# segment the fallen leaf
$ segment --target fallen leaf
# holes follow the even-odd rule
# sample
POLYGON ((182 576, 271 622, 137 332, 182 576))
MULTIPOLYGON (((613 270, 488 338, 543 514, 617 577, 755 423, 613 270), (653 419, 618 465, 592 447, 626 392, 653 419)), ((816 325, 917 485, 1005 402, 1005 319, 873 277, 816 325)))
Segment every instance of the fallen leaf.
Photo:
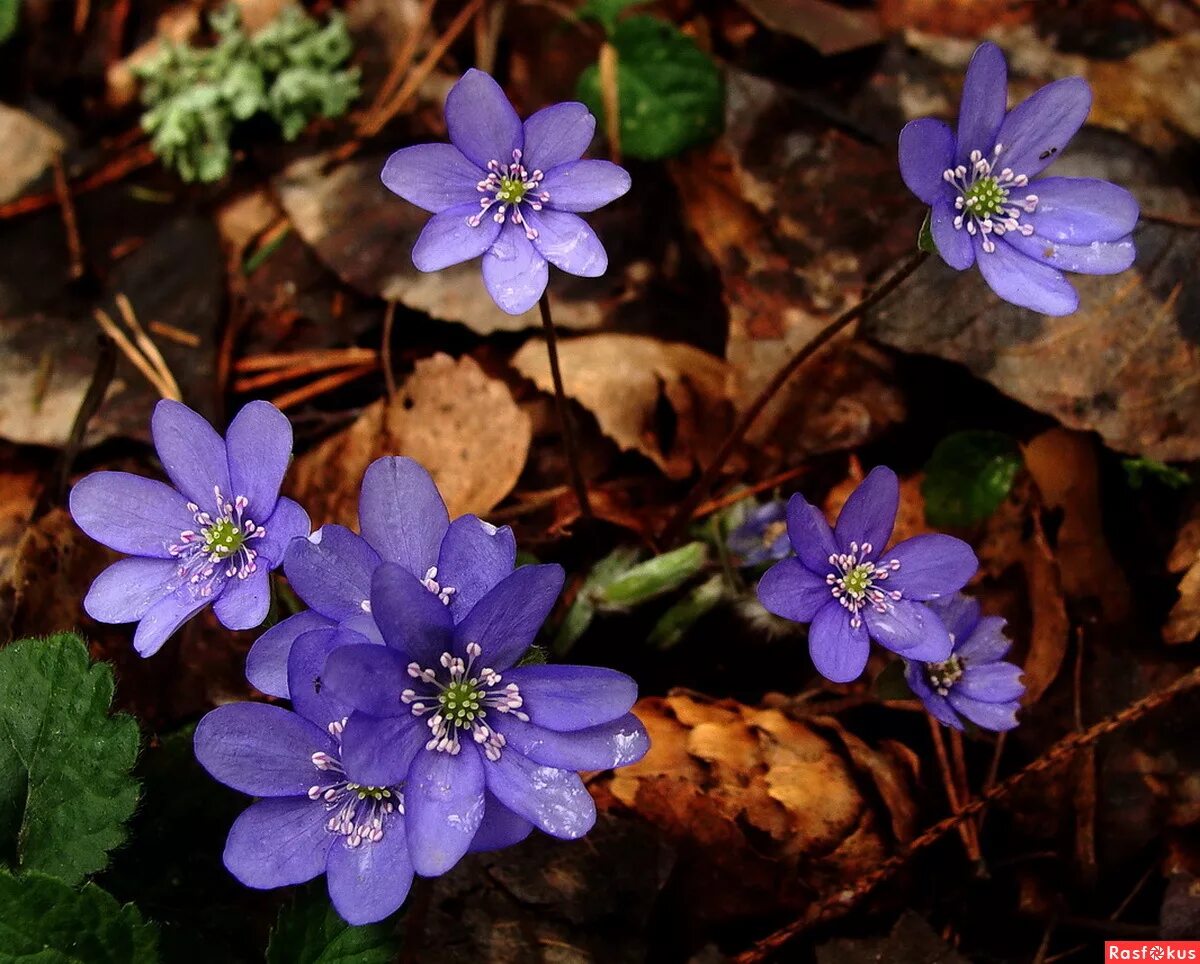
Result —
POLYGON ((63 137, 47 124, 25 112, 0 103, 0 187, 0 205, 20 197, 53 164, 54 159, 67 147, 63 137))
POLYGON ((817 964, 967 964, 967 960, 939 937, 930 924, 913 911, 907 909, 899 918, 888 935, 884 937, 860 937, 831 939, 817 946, 815 950, 817 964))
POLYGON ((316 526, 331 521, 354 527, 357 523, 358 486, 369 463, 384 455, 404 455, 416 459, 432 474, 453 517, 465 513, 484 514, 497 505, 513 488, 526 461, 532 436, 529 417, 517 406, 504 382, 488 377, 471 357, 456 359, 440 353, 418 362, 391 402, 384 399, 369 405, 352 425, 296 459, 290 474, 292 495, 307 508, 316 526))
POLYGON ((18 547, 28 528, 41 490, 41 474, 37 466, 19 450, 0 442, 0 638, 11 638, 11 624, 16 593, 13 579, 18 547))
MULTIPOLYGON (((720 445, 728 419, 729 368, 724 362, 692 346, 637 335, 599 334, 565 340, 558 345, 565 392, 595 416, 601 430, 625 451, 637 451, 651 459, 670 478, 683 478, 690 474, 695 464, 704 464, 720 445), (664 402, 674 414, 675 423, 665 430, 661 420, 664 402)), ((526 342, 511 360, 515 369, 547 393, 554 390, 545 344, 536 339, 526 342)))
POLYGON ((823 56, 832 56, 881 42, 883 36, 878 18, 869 11, 848 9, 826 0, 738 0, 742 5, 771 30, 788 34, 804 41, 813 47, 823 56))
POLYGON ((1168 570, 1174 573, 1184 573, 1178 588, 1178 597, 1170 612, 1162 633, 1165 643, 1176 644, 1191 642, 1200 636, 1200 509, 1181 528, 1167 563, 1168 570))

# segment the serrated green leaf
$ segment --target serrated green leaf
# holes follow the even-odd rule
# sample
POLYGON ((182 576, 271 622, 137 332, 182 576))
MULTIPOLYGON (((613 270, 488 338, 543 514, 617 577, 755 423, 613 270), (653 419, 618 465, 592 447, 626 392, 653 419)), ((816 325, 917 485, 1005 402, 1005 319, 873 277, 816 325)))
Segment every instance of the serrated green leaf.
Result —
POLYGON ((648 644, 660 649, 668 649, 678 644, 696 622, 715 607, 724 597, 726 588, 724 577, 719 573, 693 589, 681 600, 669 608, 660 618, 648 637, 648 644))
POLYGON ((1148 479, 1154 479, 1171 489, 1179 489, 1187 487, 1192 481, 1192 477, 1187 472, 1157 460, 1140 457, 1122 459, 1122 464, 1130 486, 1139 490, 1148 479))
MULTIPOLYGON (((622 150, 630 157, 655 160, 677 155, 688 147, 714 138, 722 129, 724 105, 724 85, 716 63, 673 25, 652 17, 634 16, 617 24, 610 39, 618 54, 618 83, 622 150)), ((592 65, 582 74, 578 83, 578 96, 595 115, 602 116, 603 108, 598 65, 592 65)))
POLYGON ((133 905, 121 905, 110 895, 92 883, 77 891, 59 880, 35 872, 14 876, 0 869, 0 964, 153 964, 158 961, 157 933, 133 905))
POLYGON ((266 956, 266 964, 387 964, 400 948, 394 925, 387 922, 357 927, 346 924, 331 907, 322 887, 310 887, 299 894, 293 904, 282 909, 271 933, 266 956))
POLYGON ((918 250, 932 254, 938 252, 933 238, 931 226, 931 211, 927 211, 918 236, 918 250))
POLYGON ((973 525, 989 517, 1007 496, 1022 465, 1021 453, 1014 439, 1002 433, 987 431, 964 431, 949 435, 937 444, 925 468, 925 477, 921 486, 927 521, 934 526, 964 527, 973 525))
POLYGON ((0 651, 0 836, 14 865, 23 870, 37 870, 74 884, 106 865, 109 851, 125 841, 125 825, 137 802, 138 784, 129 774, 138 753, 138 727, 132 716, 109 714, 114 688, 112 669, 106 664, 90 664, 87 648, 78 636, 63 633, 44 639, 24 639, 0 651))
POLYGON ((0 0, 0 45, 8 40, 16 31, 19 20, 19 10, 21 0, 0 0))
POLYGON ((651 0, 585 0, 584 4, 577 9, 576 16, 581 20, 590 20, 601 24, 607 34, 611 37, 617 29, 617 22, 620 14, 629 9, 646 5, 651 0))
POLYGON ((635 566, 613 581, 599 594, 601 605, 622 609, 648 601, 676 589, 695 575, 707 563, 708 547, 702 542, 697 541, 650 559, 635 566))

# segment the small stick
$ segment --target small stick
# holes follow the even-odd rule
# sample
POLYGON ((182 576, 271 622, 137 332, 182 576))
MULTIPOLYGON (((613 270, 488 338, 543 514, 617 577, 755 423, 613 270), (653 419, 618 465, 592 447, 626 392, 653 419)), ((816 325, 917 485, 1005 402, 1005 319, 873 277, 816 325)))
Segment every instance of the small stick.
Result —
POLYGON ((857 303, 832 321, 813 338, 803 346, 785 363, 744 412, 692 489, 683 500, 665 528, 661 542, 668 547, 685 531, 697 506, 704 497, 733 451, 740 443, 748 430, 771 400, 797 370, 840 332, 897 289, 928 258, 928 252, 920 251, 908 258, 894 273, 857 303))
POLYGON ((396 306, 396 302, 389 300, 385 312, 381 340, 380 357, 385 379, 387 397, 389 401, 395 396, 397 389, 393 367, 391 348, 392 335, 396 306))
POLYGON ((147 359, 161 375, 164 383, 173 391, 172 397, 178 399, 182 397, 180 389, 162 354, 140 325, 129 299, 122 293, 117 293, 115 299, 119 312, 134 336, 137 345, 147 359))
POLYGON ((375 349, 358 347, 351 347, 343 349, 325 349, 271 354, 267 353, 242 357, 234 365, 234 370, 240 372, 258 371, 307 365, 313 368, 330 368, 373 363, 380 357, 375 349))
POLYGON ((606 135, 608 141, 611 160, 618 164, 622 162, 622 152, 620 122, 618 55, 616 48, 607 40, 601 45, 598 64, 606 135))
POLYGON ((182 400, 171 393, 171 389, 162 379, 160 375, 135 347, 107 313, 101 309, 95 309, 93 314, 104 333, 115 342, 122 352, 150 383, 163 398, 172 398, 177 401, 182 400))
POLYGON ((693 518, 701 518, 707 515, 721 510, 762 492, 767 491, 794 479, 808 471, 808 466, 797 466, 746 488, 741 489, 716 499, 709 500, 695 510, 693 518))
POLYGON ((582 472, 576 439, 561 375, 557 347, 557 337, 550 310, 548 292, 544 290, 539 300, 539 309, 546 339, 546 344, 554 390, 556 406, 572 483, 583 517, 590 518, 594 515, 588 496, 586 484, 582 472))
POLYGON ((52 160, 54 191, 60 207, 67 242, 69 261, 69 278, 78 279, 84 275, 84 269, 81 240, 79 234, 76 214, 61 154, 56 153, 52 160))
POLYGON ((273 404, 281 410, 293 407, 375 371, 377 366, 373 364, 358 367, 327 376, 312 383, 284 394, 273 400, 273 404))
POLYGON ((177 344, 191 348, 198 348, 202 341, 197 334, 157 320, 151 320, 148 325, 149 330, 177 344))
POLYGON ((81 35, 85 31, 90 14, 90 0, 76 0, 74 14, 73 29, 76 36, 81 35))
MULTIPOLYGON (((116 369, 116 350, 114 340, 99 334, 96 360, 91 380, 78 408, 67 439, 58 457, 53 482, 49 492, 53 505, 62 504, 66 497, 73 464, 82 446, 90 420, 100 409, 116 369)), ((45 505, 43 511, 48 510, 51 505, 45 505)))
MULTIPOLYGON (((139 144, 133 149, 115 158, 70 188, 70 194, 77 196, 122 179, 129 174, 156 161, 157 157, 147 144, 139 144)), ((59 203, 59 196, 55 190, 45 194, 22 197, 0 206, 0 221, 45 209, 59 203)))
POLYGON ((436 0, 423 0, 414 28, 407 34, 394 62, 364 116, 368 118, 381 109, 382 105, 394 94, 397 86, 411 67, 421 40, 425 35, 425 29, 432 21, 436 0))
POLYGON ((314 374, 332 369, 360 367, 365 363, 373 365, 376 359, 373 354, 367 358, 348 361, 335 360, 323 362, 318 359, 313 361, 292 366, 270 369, 257 374, 237 378, 234 382, 234 391, 245 392, 314 374))

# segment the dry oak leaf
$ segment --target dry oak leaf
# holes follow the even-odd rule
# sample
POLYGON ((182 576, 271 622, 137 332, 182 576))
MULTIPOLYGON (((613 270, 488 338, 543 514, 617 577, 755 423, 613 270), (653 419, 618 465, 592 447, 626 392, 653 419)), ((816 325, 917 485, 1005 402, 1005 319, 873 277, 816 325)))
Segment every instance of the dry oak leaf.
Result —
POLYGON ((676 875, 688 892, 683 902, 699 919, 741 920, 780 910, 797 911, 831 888, 851 885, 915 832, 916 811, 912 801, 912 768, 900 754, 872 749, 827 717, 798 721, 777 708, 758 708, 677 691, 664 698, 641 699, 635 711, 651 735, 651 750, 640 763, 592 781, 601 806, 634 811, 676 843, 687 872, 676 875))
MULTIPOLYGON (((567 340, 558 345, 565 392, 593 414, 602 432, 615 441, 621 449, 647 455, 670 479, 689 476, 694 465, 708 462, 724 434, 723 427, 729 420, 730 368, 724 361, 690 345, 625 334, 597 334, 567 340), (662 416, 664 400, 675 413, 674 430, 664 430, 662 416)), ((512 357, 512 366, 546 393, 554 389, 544 341, 531 339, 512 357)))
POLYGON ((375 459, 389 455, 407 455, 422 464, 433 476, 452 516, 468 513, 486 514, 510 493, 524 467, 533 433, 529 416, 517 406, 504 382, 488 377, 471 357, 456 359, 440 353, 418 362, 390 403, 386 398, 369 405, 352 425, 296 459, 291 475, 291 492, 317 523, 334 522, 356 527, 359 483, 366 468, 375 459))
POLYGON ((1171 644, 1186 643, 1200 637, 1200 506, 1193 516, 1181 529, 1168 560, 1168 569, 1174 573, 1183 572, 1184 576, 1179 585, 1179 598, 1170 612, 1163 630, 1164 641, 1171 644))

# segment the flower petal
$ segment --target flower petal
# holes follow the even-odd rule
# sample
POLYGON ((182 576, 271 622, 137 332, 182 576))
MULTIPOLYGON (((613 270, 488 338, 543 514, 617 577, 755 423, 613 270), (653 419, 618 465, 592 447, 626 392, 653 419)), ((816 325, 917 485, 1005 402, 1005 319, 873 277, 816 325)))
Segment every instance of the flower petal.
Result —
POLYGON ((336 839, 328 852, 326 872, 329 896, 337 912, 349 925, 358 926, 383 920, 400 908, 406 899, 412 884, 413 870, 408 851, 403 816, 394 814, 385 819, 383 839, 373 842, 365 841, 356 847, 350 847, 343 838, 336 839))
POLYGON ((955 685, 953 691, 969 698, 983 702, 996 703, 1020 700, 1026 690, 1021 680, 1022 671, 1021 667, 1005 662, 995 662, 967 666, 962 677, 955 685))
POLYGON ((973 238, 978 266, 987 284, 999 297, 1013 304, 1049 315, 1060 316, 1074 312, 1078 306, 1078 294, 1060 271, 1033 260, 1020 252, 1009 243, 1006 237, 998 239, 992 252, 983 252, 980 237, 973 238))
POLYGON ((524 133, 521 121, 498 83, 485 72, 472 68, 465 73, 450 91, 445 104, 445 118, 450 139, 456 148, 478 167, 485 169, 490 161, 495 160, 505 165, 512 161, 512 151, 524 147, 524 133))
POLYGON ((483 259, 482 269, 485 286, 496 305, 509 314, 516 315, 522 314, 536 304, 544 291, 548 281, 547 261, 528 239, 523 228, 508 219, 494 242, 483 259))
MULTIPOLYGON (((374 717, 412 717, 411 708, 400 700, 400 694, 411 686, 413 681, 407 672, 408 658, 390 648, 367 643, 366 645, 347 645, 331 648, 319 674, 323 683, 323 690, 327 689, 340 701, 374 717)), ((291 663, 289 659, 289 688, 293 679, 291 663)))
POLYGON ((513 667, 503 673, 503 683, 516 683, 524 702, 521 708, 535 725, 565 732, 581 730, 617 719, 626 714, 635 703, 637 696, 637 684, 632 678, 615 670, 599 667, 553 664, 513 667))
POLYGON ((226 441, 232 497, 243 496, 248 500, 247 517, 263 525, 275 508, 281 485, 292 455, 293 435, 291 424, 287 417, 273 405, 264 401, 252 401, 244 406, 233 419, 226 434, 226 441))
POLYGON ((978 600, 961 593, 953 593, 927 602, 928 607, 937 614, 955 641, 955 652, 961 654, 962 649, 980 621, 980 605, 978 600))
POLYGON ((982 728, 998 732, 1013 729, 1018 725, 1016 714, 1021 707, 1017 701, 1002 703, 987 703, 972 699, 958 692, 957 688, 949 693, 948 699, 952 707, 968 719, 982 728))
POLYGON ((888 543, 892 532, 899 503, 899 487, 895 471, 881 465, 875 467, 850 495, 840 511, 835 530, 835 538, 842 551, 848 553, 854 551, 860 553, 860 559, 877 559, 888 543), (866 545, 872 546, 869 552, 862 548, 866 545), (857 544, 858 550, 852 549, 852 544, 857 544))
POLYGON ((551 209, 539 211, 527 211, 524 215, 530 226, 539 233, 532 243, 545 259, 567 273, 582 277, 598 277, 604 274, 608 265, 608 256, 602 244, 587 223, 575 214, 551 209))
MULTIPOLYGON (((321 727, 327 727, 331 722, 340 721, 352 715, 353 707, 336 697, 330 687, 324 685, 323 672, 329 654, 340 647, 373 645, 358 633, 340 627, 316 629, 303 634, 294 641, 287 663, 288 687, 294 711, 321 727)), ((371 646, 377 650, 383 647, 371 646)))
POLYGON ((809 653, 815 667, 821 675, 834 682, 844 683, 857 679, 865 668, 869 653, 869 643, 866 628, 861 624, 857 627, 851 626, 851 614, 837 602, 830 600, 815 616, 809 629, 809 653))
POLYGON ((311 525, 307 512, 297 503, 290 498, 282 497, 276 502, 274 512, 261 524, 267 534, 252 544, 266 568, 274 571, 283 561, 286 550, 294 539, 305 539, 310 535, 311 525))
POLYGON ((795 559, 789 558, 776 563, 763 576, 758 585, 757 594, 762 605, 770 612, 783 618, 802 623, 811 622, 818 612, 831 598, 831 588, 822 577, 815 574, 795 559))
POLYGON ((377 570, 372 581, 371 604, 374 618, 387 645, 401 654, 405 665, 414 660, 423 668, 437 668, 441 656, 452 648, 453 622, 448 606, 407 570, 396 563, 386 563, 377 570))
POLYGON ((1081 76, 1059 79, 1041 88, 1007 114, 996 137, 996 144, 1002 146, 1002 152, 994 167, 1010 168, 1017 174, 1033 177, 1050 165, 1084 123, 1090 109, 1092 97, 1089 85, 1081 76))
POLYGON ((966 270, 975 262, 975 251, 971 236, 964 229, 954 228, 954 221, 958 213, 949 197, 941 197, 935 201, 931 210, 931 231, 935 245, 943 261, 950 267, 956 270, 966 270))
POLYGON ((883 646, 910 659, 926 662, 942 662, 951 655, 952 645, 948 632, 935 613, 921 603, 903 599, 887 602, 885 612, 880 612, 870 605, 863 606, 862 615, 870 636, 883 646))
POLYGON ((561 839, 579 839, 594 826, 596 816, 595 803, 577 773, 536 764, 521 754, 510 750, 501 754, 500 759, 486 765, 487 787, 501 803, 545 833, 561 839))
POLYGON ((905 660, 905 678, 911 690, 922 702, 928 712, 941 723, 961 731, 964 727, 961 721, 946 699, 931 688, 925 675, 925 663, 905 660))
POLYGON ((561 590, 565 575, 561 565, 549 564, 520 567, 494 587, 454 629, 455 654, 464 657, 467 643, 477 642, 482 650, 481 664, 500 672, 505 671, 519 659, 533 642, 554 605, 561 590))
POLYGON ((905 125, 899 136, 899 162, 901 177, 910 191, 925 203, 931 205, 940 198, 945 196, 950 189, 942 174, 954 164, 955 137, 949 126, 942 121, 932 118, 920 118, 905 125))
POLYGON ((900 562, 899 567, 888 572, 887 579, 881 583, 882 588, 900 590, 906 598, 924 601, 955 592, 963 587, 978 570, 978 560, 971 546, 962 540, 943 534, 923 534, 908 539, 894 546, 886 555, 886 562, 900 562))
POLYGON ((1044 239, 1035 234, 1029 237, 1010 233, 1005 235, 1005 240, 1019 252, 1035 261, 1059 270, 1086 274, 1101 275, 1116 274, 1128 269, 1135 262, 1136 250, 1131 234, 1111 243, 1099 241, 1077 245, 1059 243, 1044 239))
POLYGON ((555 210, 582 213, 593 211, 626 194, 631 186, 631 178, 626 170, 613 162, 597 159, 586 159, 564 164, 548 171, 540 186, 541 190, 550 195, 547 207, 555 210))
POLYGON ((119 560, 108 567, 94 580, 83 602, 83 606, 88 615, 100 622, 111 623, 133 622, 141 619, 153 605, 176 589, 180 580, 177 571, 177 563, 170 559, 132 557, 119 560))
POLYGON ((196 522, 182 495, 164 483, 123 472, 104 471, 88 475, 74 486, 69 497, 70 512, 77 525, 92 539, 119 552, 162 559, 173 558, 168 547, 179 543, 182 532, 194 529, 196 522))
POLYGON ((980 618, 968 636, 964 637, 960 636, 956 637, 955 653, 968 663, 973 664, 993 662, 1003 658, 1011 647, 1011 641, 1004 633, 1006 622, 1003 617, 991 616, 980 618))
POLYGON ((448 513, 434 481, 426 469, 414 460, 406 457, 384 457, 372 462, 364 474, 359 499, 359 518, 362 535, 385 561, 398 563, 419 579, 423 579, 429 568, 437 565, 439 550, 449 524, 448 513))
POLYGON ((342 621, 370 611, 371 583, 372 575, 381 564, 381 558, 364 539, 339 524, 327 524, 305 539, 297 539, 289 545, 284 558, 284 571, 293 589, 306 604, 319 613, 336 621, 342 621))
POLYGON ((420 719, 411 715, 380 718, 357 712, 350 716, 343 732, 342 762, 350 779, 362 785, 389 786, 402 782, 408 774, 413 761, 418 753, 422 753, 430 732, 420 719))
POLYGON ((596 120, 584 104, 576 102, 561 102, 542 109, 529 116, 524 123, 524 149, 522 163, 531 174, 536 170, 547 172, 561 165, 578 160, 589 146, 594 136, 596 120))
POLYGON ((523 841, 533 829, 533 825, 506 807, 489 791, 485 795, 485 805, 483 819, 470 845, 469 852, 483 852, 502 849, 523 841))
POLYGON ((410 146, 397 151, 390 155, 381 173, 381 180, 388 189, 405 200, 431 213, 439 213, 455 206, 466 204, 478 205, 477 183, 486 178, 486 172, 466 158, 457 148, 450 144, 434 143, 410 146))
POLYGON ((787 509, 788 535, 797 557, 804 566, 822 577, 833 569, 828 559, 839 552, 832 532, 823 514, 797 493, 790 498, 787 509))
POLYGON ((998 46, 991 42, 984 42, 977 47, 967 68, 965 76, 956 134, 957 142, 955 159, 957 164, 968 164, 971 152, 977 150, 986 158, 990 158, 1006 113, 1007 99, 1007 68, 1004 54, 998 46))
POLYGON ((264 566, 242 578, 227 578, 223 589, 214 601, 213 610, 219 621, 227 628, 236 631, 254 629, 265 621, 269 613, 271 600, 270 571, 264 566))
POLYGON ((244 702, 226 704, 211 711, 198 723, 193 737, 196 759, 216 780, 246 794, 262 797, 305 796, 320 774, 310 758, 317 751, 336 754, 336 744, 327 732, 298 714, 270 704, 244 702))
POLYGON ((151 421, 151 430, 156 450, 167 474, 176 488, 190 501, 211 513, 216 507, 214 487, 219 487, 223 499, 232 500, 232 494, 228 468, 226 444, 205 418, 179 402, 163 398, 156 404, 151 421))
POLYGON ((1078 177, 1049 177, 1035 181, 1027 190, 1039 198, 1035 212, 1022 218, 1034 226, 1036 236, 1057 242, 1072 244, 1089 244, 1094 241, 1118 241, 1132 232, 1138 221, 1139 205, 1131 193, 1123 188, 1104 180, 1078 177))
POLYGON ((264 800, 252 805, 236 819, 229 833, 223 857, 226 868, 245 886, 266 889, 302 883, 321 875, 325 871, 327 854, 337 838, 326 829, 327 815, 323 805, 304 796, 264 800))
POLYGON ((405 819, 412 862, 415 871, 423 876, 439 876, 453 867, 466 853, 484 815, 485 776, 483 759, 473 743, 464 740, 459 754, 430 751, 419 753, 413 763, 405 783, 405 819))
POLYGON ((566 770, 605 770, 637 763, 649 750, 650 740, 645 728, 637 717, 630 713, 615 720, 586 729, 565 733, 547 729, 520 720, 509 714, 500 714, 493 727, 503 734, 507 742, 504 752, 516 751, 536 763, 566 770))
POLYGON ((155 603, 140 620, 133 639, 134 648, 142 657, 148 657, 157 652, 181 625, 209 604, 213 597, 195 595, 190 587, 184 586, 155 603))
POLYGON ((516 542, 511 526, 495 527, 473 515, 463 515, 451 523, 442 541, 437 562, 437 579, 440 587, 452 587, 455 591, 450 597, 449 611, 455 622, 460 621, 481 598, 514 569, 516 554, 516 542))
POLYGON ((412 260, 415 267, 422 272, 432 272, 479 257, 493 245, 500 234, 502 225, 485 215, 476 227, 467 220, 480 212, 479 203, 457 205, 432 216, 425 224, 413 247, 412 260))
POLYGON ((288 698, 287 663, 291 648, 297 638, 304 633, 317 629, 334 627, 335 622, 313 611, 305 611, 293 615, 279 622, 269 629, 254 642, 246 658, 246 675, 249 683, 264 694, 281 698, 288 698))

